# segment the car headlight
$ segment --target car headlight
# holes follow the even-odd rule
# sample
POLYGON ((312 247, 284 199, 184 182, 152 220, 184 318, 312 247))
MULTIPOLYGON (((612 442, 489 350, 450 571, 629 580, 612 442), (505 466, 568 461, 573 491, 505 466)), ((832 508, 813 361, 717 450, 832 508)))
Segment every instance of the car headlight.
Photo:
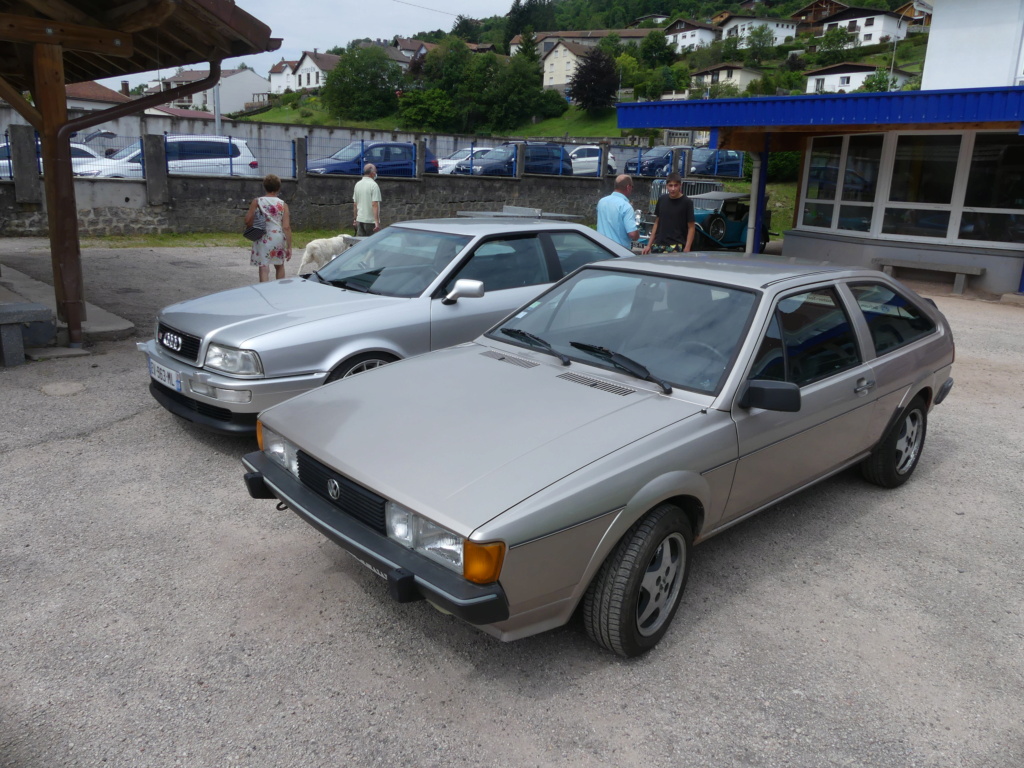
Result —
POLYGON ((484 170, 483 166, 477 165, 473 167, 472 171, 474 175, 482 175, 484 170))
POLYGON ((254 351, 237 349, 215 344, 210 344, 207 350, 204 367, 230 374, 240 376, 260 376, 264 372, 258 354, 254 351))
POLYGON ((262 451, 272 460, 290 472, 293 476, 298 477, 297 446, 277 433, 263 425, 261 421, 257 421, 257 441, 262 451))
POLYGON ((432 522, 403 506, 389 500, 386 505, 386 525, 389 538, 460 574, 469 581, 484 584, 496 582, 500 574, 505 548, 504 542, 494 542, 482 544, 468 540, 432 522))

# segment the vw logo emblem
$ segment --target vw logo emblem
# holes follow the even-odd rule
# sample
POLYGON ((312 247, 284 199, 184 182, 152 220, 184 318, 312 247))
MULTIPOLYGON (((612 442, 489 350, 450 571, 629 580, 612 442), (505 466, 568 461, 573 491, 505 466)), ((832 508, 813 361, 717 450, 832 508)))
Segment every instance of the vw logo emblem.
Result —
POLYGON ((179 335, 167 332, 164 332, 161 337, 161 341, 164 346, 173 351, 180 351, 182 346, 182 339, 179 335))
POLYGON ((327 487, 328 493, 332 500, 338 500, 340 496, 340 485, 334 478, 328 480, 327 487))

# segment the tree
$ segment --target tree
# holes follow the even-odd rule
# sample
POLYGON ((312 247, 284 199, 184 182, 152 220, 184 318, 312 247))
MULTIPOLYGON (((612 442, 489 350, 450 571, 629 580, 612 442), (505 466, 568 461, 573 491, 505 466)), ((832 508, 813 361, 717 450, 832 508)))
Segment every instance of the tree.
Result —
POLYGON ((615 61, 602 49, 595 47, 589 50, 583 58, 572 77, 569 84, 568 91, 574 101, 586 111, 593 113, 614 105, 618 86, 618 74, 615 61))
POLYGON ((829 30, 822 36, 818 45, 817 56, 818 63, 823 66, 839 63, 846 58, 848 48, 856 44, 857 38, 845 29, 837 27, 829 30))
POLYGON ((626 53, 624 53, 617 57, 615 61, 620 79, 620 87, 627 88, 631 88, 636 84, 640 71, 640 65, 636 58, 626 53))
POLYGON ((861 86, 855 90, 859 92, 885 92, 895 90, 898 82, 894 76, 891 76, 888 70, 879 67, 875 72, 867 76, 861 86))
POLYGON ((746 53, 748 61, 753 64, 760 64, 774 52, 774 31, 766 24, 762 24, 751 29, 746 38, 747 44, 746 53))
POLYGON ((402 82, 400 69, 397 64, 389 60, 383 48, 373 45, 361 48, 353 46, 340 58, 337 65, 328 75, 322 94, 323 101, 329 113, 338 118, 358 120, 370 120, 390 115, 398 109, 398 98, 396 93, 402 82))
POLYGON ((402 126, 410 129, 444 131, 452 130, 458 121, 459 113, 448 94, 438 88, 425 91, 414 91, 404 92, 399 102, 400 117, 402 126))
POLYGON ((499 131, 508 131, 523 125, 535 114, 541 93, 541 71, 528 59, 517 54, 511 57, 508 64, 496 79, 487 96, 491 106, 490 120, 492 129, 499 131))
POLYGON ((652 30, 644 39, 640 46, 640 58, 646 66, 653 68, 672 64, 675 58, 675 51, 662 30, 652 30))
POLYGON ((603 51, 615 60, 622 52, 621 38, 616 32, 611 32, 598 42, 597 48, 603 51))
POLYGON ((451 30, 451 35, 467 41, 475 42, 475 35, 478 29, 478 24, 473 19, 461 14, 456 17, 451 30))
POLYGON ((540 65, 540 57, 537 51, 537 45, 534 31, 532 26, 526 26, 522 33, 520 45, 515 55, 524 57, 538 66, 540 65))

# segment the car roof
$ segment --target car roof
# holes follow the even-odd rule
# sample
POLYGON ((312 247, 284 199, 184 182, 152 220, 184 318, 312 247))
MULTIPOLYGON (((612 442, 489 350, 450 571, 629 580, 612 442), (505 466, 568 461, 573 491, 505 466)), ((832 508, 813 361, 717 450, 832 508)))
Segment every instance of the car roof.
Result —
POLYGON ((594 233, 592 229, 583 225, 562 220, 550 220, 531 217, 501 217, 475 216, 473 217, 413 220, 397 223, 392 226, 463 235, 472 237, 505 232, 552 231, 571 229, 578 231, 594 233))
POLYGON ((761 290, 780 283, 791 282, 802 283, 817 279, 825 280, 852 277, 878 278, 883 274, 875 270, 862 269, 763 256, 754 257, 726 257, 716 253, 695 252, 685 255, 636 256, 628 259, 598 262, 587 266, 653 273, 732 285, 742 288, 761 290))
POLYGON ((689 196, 691 199, 710 200, 715 200, 724 201, 729 200, 750 199, 750 193, 742 193, 719 191, 713 191, 689 196))

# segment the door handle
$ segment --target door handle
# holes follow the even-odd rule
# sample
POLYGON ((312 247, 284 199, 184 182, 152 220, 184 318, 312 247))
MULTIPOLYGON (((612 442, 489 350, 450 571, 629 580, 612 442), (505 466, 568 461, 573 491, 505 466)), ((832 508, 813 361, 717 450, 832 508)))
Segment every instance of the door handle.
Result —
POLYGON ((862 379, 858 381, 858 386, 853 390, 858 396, 862 396, 866 394, 875 387, 875 381, 862 379))

